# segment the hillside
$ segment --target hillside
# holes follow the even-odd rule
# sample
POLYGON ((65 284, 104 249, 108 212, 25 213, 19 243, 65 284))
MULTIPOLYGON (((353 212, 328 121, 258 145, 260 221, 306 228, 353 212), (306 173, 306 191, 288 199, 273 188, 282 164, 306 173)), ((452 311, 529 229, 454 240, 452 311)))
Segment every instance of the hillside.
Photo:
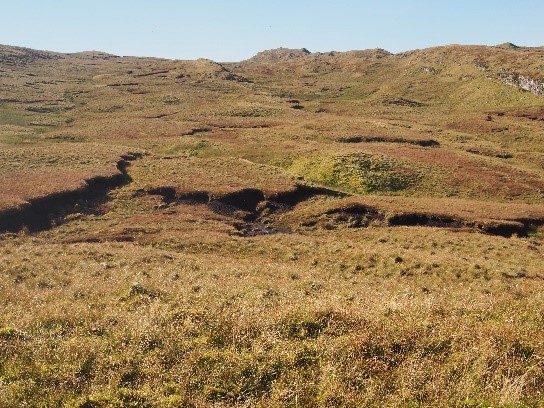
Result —
POLYGON ((544 49, 502 44, 495 47, 453 45, 394 54, 382 49, 323 53, 283 48, 265 51, 238 63, 123 57, 96 51, 67 54, 0 45, 0 406, 351 406, 538 406, 544 402, 543 245, 544 231, 544 49))

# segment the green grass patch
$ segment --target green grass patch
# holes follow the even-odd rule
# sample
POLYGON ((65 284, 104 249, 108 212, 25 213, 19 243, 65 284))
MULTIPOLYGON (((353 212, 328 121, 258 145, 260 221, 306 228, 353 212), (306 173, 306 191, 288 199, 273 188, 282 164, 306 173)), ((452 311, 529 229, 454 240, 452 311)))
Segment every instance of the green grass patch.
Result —
POLYGON ((185 155, 203 157, 208 157, 217 156, 220 152, 215 144, 207 140, 197 140, 193 139, 191 140, 185 141, 159 149, 160 154, 175 155, 185 155))
POLYGON ((382 155, 363 153, 345 155, 304 157, 294 160, 289 170, 307 180, 357 193, 392 193, 418 187, 424 177, 408 163, 382 155))
POLYGON ((5 104, 0 104, 0 125, 6 125, 27 126, 29 125, 30 119, 29 115, 23 112, 5 104))
POLYGON ((39 142, 43 140, 39 135, 31 134, 10 134, 6 135, 0 135, 0 144, 11 145, 23 145, 34 144, 39 142))

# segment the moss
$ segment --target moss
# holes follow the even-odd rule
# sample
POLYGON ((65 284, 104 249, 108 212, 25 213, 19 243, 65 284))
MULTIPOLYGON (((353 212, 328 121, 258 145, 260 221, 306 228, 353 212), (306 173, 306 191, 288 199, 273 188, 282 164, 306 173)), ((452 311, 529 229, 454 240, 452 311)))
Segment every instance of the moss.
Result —
POLYGON ((408 163, 385 156, 363 153, 345 155, 328 156, 319 156, 295 159, 289 170, 307 180, 331 186, 358 193, 393 193, 416 187, 421 183, 423 176, 408 163))

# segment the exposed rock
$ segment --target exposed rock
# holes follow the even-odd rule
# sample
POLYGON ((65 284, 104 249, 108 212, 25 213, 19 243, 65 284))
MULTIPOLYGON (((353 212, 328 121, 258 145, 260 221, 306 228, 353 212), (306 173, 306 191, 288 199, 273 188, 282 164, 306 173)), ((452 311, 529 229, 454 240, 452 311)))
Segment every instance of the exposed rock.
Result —
POLYGON ((544 95, 544 80, 540 79, 532 78, 519 74, 515 72, 504 71, 498 73, 498 78, 504 83, 518 88, 524 90, 531 92, 538 95, 544 95))
POLYGON ((223 77, 224 80, 240 82, 245 83, 251 83, 251 81, 244 77, 234 73, 230 72, 227 72, 223 77))
POLYGON ((423 67, 423 71, 430 74, 436 74, 437 72, 435 68, 426 66, 427 67, 423 67))
POLYGON ((83 51, 81 52, 80 52, 65 54, 71 57, 94 60, 108 60, 122 58, 119 56, 100 51, 83 51))
POLYGON ((506 42, 501 44, 496 45, 497 48, 506 49, 513 49, 511 50, 519 49, 520 47, 510 42, 506 42))
POLYGON ((279 61, 283 60, 287 60, 304 57, 305 56, 311 54, 311 52, 305 48, 299 49, 278 48, 276 49, 266 50, 258 53, 250 59, 250 61, 263 62, 279 61))
POLYGON ((233 72, 220 63, 215 62, 210 60, 209 62, 211 67, 215 71, 203 74, 202 78, 211 79, 218 79, 230 81, 234 81, 242 83, 252 83, 252 81, 240 75, 233 72))

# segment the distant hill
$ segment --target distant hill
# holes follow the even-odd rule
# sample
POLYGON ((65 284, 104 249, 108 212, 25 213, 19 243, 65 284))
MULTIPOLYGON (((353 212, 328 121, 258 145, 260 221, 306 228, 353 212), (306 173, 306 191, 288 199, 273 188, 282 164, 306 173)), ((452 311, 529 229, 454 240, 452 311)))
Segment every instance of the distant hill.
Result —
POLYGON ((0 63, 8 65, 17 65, 29 63, 39 60, 46 60, 59 59, 63 57, 63 54, 55 52, 36 50, 29 48, 5 45, 0 45, 0 63))

